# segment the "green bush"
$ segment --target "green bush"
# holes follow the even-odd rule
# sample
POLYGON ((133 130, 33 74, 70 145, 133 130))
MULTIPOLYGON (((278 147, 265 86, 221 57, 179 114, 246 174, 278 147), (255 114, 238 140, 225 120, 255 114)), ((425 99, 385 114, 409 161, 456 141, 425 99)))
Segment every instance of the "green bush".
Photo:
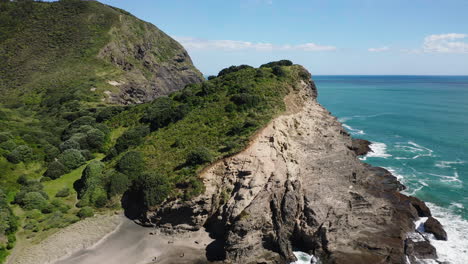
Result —
POLYGON ((243 93, 241 94, 236 94, 231 97, 230 100, 239 107, 242 108, 250 108, 255 107, 261 102, 261 98, 259 96, 252 94, 247 93, 243 93))
POLYGON ((143 158, 143 156, 141 152, 134 151, 130 151, 123 155, 121 159, 118 161, 117 166, 117 170, 122 173, 126 174, 129 178, 130 179, 135 179, 141 172, 145 170, 145 164, 143 158))
POLYGON ((87 144, 90 148, 91 149, 100 150, 104 144, 105 140, 105 135, 101 130, 97 129, 92 129, 86 133, 86 138, 87 144))
POLYGON ((294 64, 289 60, 279 60, 281 61, 276 61, 267 63, 260 66, 260 68, 272 68, 276 66, 291 66, 294 64))
POLYGON ((55 197, 68 197, 70 194, 70 189, 66 187, 62 189, 61 189, 56 193, 55 197))
POLYGON ((7 140, 7 141, 0 143, 0 148, 1 148, 5 150, 10 151, 14 150, 17 146, 17 144, 12 140, 7 140))
POLYGON ((7 155, 7 159, 12 163, 16 164, 22 162, 28 162, 33 160, 34 158, 34 154, 32 150, 29 146, 25 145, 21 145, 17 147, 16 147, 11 153, 7 155))
POLYGON ((61 143, 59 147, 62 152, 69 149, 80 149, 80 143, 72 139, 70 139, 61 143))
POLYGON ((56 179, 60 177, 65 174, 69 173, 70 171, 70 169, 58 161, 54 161, 50 163, 49 163, 48 167, 46 171, 43 176, 52 179, 56 179))
POLYGON ((230 73, 236 72, 245 69, 253 69, 253 67, 248 65, 240 65, 238 66, 231 66, 222 70, 218 73, 218 77, 220 77, 226 75, 230 73))
POLYGON ((136 183, 138 192, 142 194, 143 198, 144 204, 147 208, 161 204, 168 196, 171 192, 173 188, 169 180, 165 177, 159 174, 155 173, 144 173, 138 178, 136 183))
POLYGON ((181 105, 178 106, 174 104, 173 100, 167 97, 160 97, 153 101, 146 111, 142 119, 143 122, 150 123, 150 127, 153 132, 158 129, 166 126, 183 118, 187 114, 188 110, 187 106, 181 105))
POLYGON ((108 175, 108 193, 110 197, 117 195, 123 194, 128 188, 130 185, 130 180, 129 180, 127 175, 120 173, 116 171, 111 171, 108 175))
POLYGON ((82 219, 94 216, 94 211, 92 207, 87 206, 82 208, 78 211, 77 216, 82 219))
POLYGON ((140 126, 138 127, 132 128, 126 131, 118 138, 116 143, 115 148, 118 152, 119 153, 123 152, 129 148, 135 146, 137 146, 143 143, 144 139, 144 137, 148 135, 150 131, 148 127, 146 126, 140 126))
POLYGON ((50 144, 46 144, 48 145, 45 145, 43 150, 45 155, 44 159, 47 163, 48 162, 54 161, 54 160, 60 153, 59 149, 56 147, 50 144))
POLYGON ((285 70, 280 66, 274 66, 272 69, 273 74, 279 77, 285 77, 287 74, 285 70))
POLYGON ((12 133, 6 132, 0 132, 0 143, 2 143, 12 139, 14 137, 10 134, 12 133))
POLYGON ((85 163, 86 161, 85 159, 79 150, 73 149, 69 149, 67 150, 66 150, 58 156, 58 161, 62 164, 69 169, 75 169, 79 167, 85 163))
POLYGON ((47 205, 47 201, 41 193, 37 192, 30 192, 26 193, 23 199, 23 207, 27 210, 37 209, 40 210, 44 209, 47 205))
POLYGON ((111 107, 107 107, 100 109, 99 110, 96 116, 96 121, 99 122, 103 122, 109 120, 116 115, 122 112, 126 108, 119 106, 109 106, 111 107))
POLYGON ((207 148, 203 147, 199 147, 195 149, 188 153, 185 164, 189 165, 199 165, 213 161, 213 156, 207 148))

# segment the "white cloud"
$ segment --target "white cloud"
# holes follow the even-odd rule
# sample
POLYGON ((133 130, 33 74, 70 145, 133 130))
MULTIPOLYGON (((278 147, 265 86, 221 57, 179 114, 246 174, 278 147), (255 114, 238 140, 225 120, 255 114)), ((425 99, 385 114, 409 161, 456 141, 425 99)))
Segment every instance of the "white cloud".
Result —
POLYGON ((389 50, 390 48, 386 46, 378 48, 369 48, 368 51, 371 52, 384 52, 389 50))
POLYGON ((447 34, 432 35, 427 36, 424 40, 423 48, 424 52, 445 53, 468 53, 468 39, 466 40, 464 39, 468 37, 468 34, 451 33, 447 34))
POLYGON ((256 42, 258 43, 244 41, 230 40, 206 40, 189 37, 173 37, 178 41, 186 48, 189 50, 215 50, 234 51, 245 50, 268 51, 292 51, 296 50, 301 51, 333 51, 337 49, 336 47, 332 46, 323 45, 319 45, 314 43, 307 43, 295 45, 278 45, 270 43, 264 43, 256 42))

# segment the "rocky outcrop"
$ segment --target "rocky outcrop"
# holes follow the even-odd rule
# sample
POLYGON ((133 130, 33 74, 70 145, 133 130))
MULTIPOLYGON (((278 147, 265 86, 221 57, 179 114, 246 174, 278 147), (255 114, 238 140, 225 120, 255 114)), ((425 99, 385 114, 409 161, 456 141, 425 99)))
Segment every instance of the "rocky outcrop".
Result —
POLYGON ((434 234, 435 238, 438 240, 447 240, 447 234, 445 230, 443 228, 441 224, 438 220, 431 216, 428 219, 424 224, 424 228, 425 232, 434 234))
POLYGON ((427 248, 411 239, 407 234, 414 232, 414 221, 420 215, 421 208, 414 207, 417 199, 408 197, 398 192, 404 188, 393 175, 385 169, 372 167, 361 162, 356 156, 364 151, 357 151, 352 139, 337 120, 316 101, 316 90, 314 84, 302 82, 285 98, 288 110, 284 115, 278 117, 256 135, 247 149, 238 154, 215 163, 200 175, 206 187, 205 194, 189 201, 170 201, 154 212, 148 212, 147 217, 156 225, 171 232, 199 229, 205 227, 216 241, 206 247, 209 260, 227 263, 287 263, 295 260, 292 251, 296 249, 314 254, 325 263, 406 263, 406 253, 435 257, 432 253, 423 253, 427 248))
POLYGON ((370 144, 371 146, 371 142, 363 139, 357 139, 353 138, 352 141, 351 150, 352 150, 357 154, 355 155, 361 156, 365 155, 369 152, 371 151, 370 144))
POLYGON ((142 21, 130 15, 120 15, 120 23, 111 29, 111 41, 100 52, 98 56, 120 68, 123 72, 118 89, 108 97, 109 102, 124 104, 142 103, 150 101, 157 97, 165 95, 183 88, 188 84, 200 82, 204 80, 203 76, 194 66, 190 57, 184 48, 176 41, 153 25, 142 21))

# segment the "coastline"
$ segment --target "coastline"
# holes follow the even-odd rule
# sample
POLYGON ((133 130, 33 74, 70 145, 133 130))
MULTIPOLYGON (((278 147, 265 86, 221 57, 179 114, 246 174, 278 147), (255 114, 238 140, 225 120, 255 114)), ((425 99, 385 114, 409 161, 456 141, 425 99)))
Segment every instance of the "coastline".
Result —
POLYGON ((52 264, 80 250, 92 247, 104 240, 116 230, 123 223, 123 217, 120 213, 119 215, 104 214, 82 220, 67 227, 48 237, 38 244, 15 248, 8 258, 5 264, 28 264, 32 263, 43 264, 52 264))

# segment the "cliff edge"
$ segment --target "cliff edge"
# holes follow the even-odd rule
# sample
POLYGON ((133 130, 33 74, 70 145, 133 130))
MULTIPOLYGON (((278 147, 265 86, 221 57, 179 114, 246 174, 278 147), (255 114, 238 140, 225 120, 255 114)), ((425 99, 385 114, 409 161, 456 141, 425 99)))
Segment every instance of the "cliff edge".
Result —
MULTIPOLYGON (((158 209, 147 214, 152 223, 169 232, 174 233, 205 228, 216 241, 206 247, 208 260, 229 263, 287 263, 295 260, 292 250, 299 250, 313 254, 325 263, 406 263, 408 253, 411 261, 426 257, 408 236, 414 232, 414 221, 420 216, 425 216, 430 213, 423 203, 416 198, 403 195, 399 191, 405 188, 388 171, 362 163, 357 156, 365 146, 357 147, 360 143, 352 139, 337 120, 315 100, 317 93, 314 83, 301 80, 298 90, 292 90, 285 100, 287 108, 286 113, 274 119, 256 135, 249 146, 239 154, 219 161, 203 171, 200 176, 206 187, 205 193, 189 201, 176 200, 168 202, 158 209)), ((435 250, 429 245, 422 245, 427 249, 435 254, 435 250)))

